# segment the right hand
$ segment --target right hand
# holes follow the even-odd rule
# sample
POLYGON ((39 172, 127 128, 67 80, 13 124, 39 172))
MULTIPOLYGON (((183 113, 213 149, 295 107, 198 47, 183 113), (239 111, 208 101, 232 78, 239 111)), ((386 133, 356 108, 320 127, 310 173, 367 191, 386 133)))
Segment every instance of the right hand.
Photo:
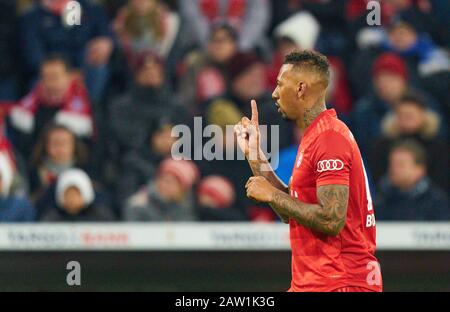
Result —
POLYGON ((260 160, 262 153, 260 150, 260 135, 259 126, 257 105, 255 100, 251 100, 251 105, 252 115, 250 120, 246 117, 242 118, 241 122, 235 125, 234 129, 237 137, 237 141, 240 148, 243 152, 246 158, 251 161, 254 160, 260 160))

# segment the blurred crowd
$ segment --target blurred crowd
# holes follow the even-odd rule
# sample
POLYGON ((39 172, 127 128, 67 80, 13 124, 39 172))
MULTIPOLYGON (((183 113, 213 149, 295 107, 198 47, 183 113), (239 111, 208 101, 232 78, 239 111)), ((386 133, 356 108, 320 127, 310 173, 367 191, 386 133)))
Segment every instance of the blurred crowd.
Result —
MULTIPOLYGON (((276 217, 269 207, 247 200, 244 186, 251 172, 245 160, 173 160, 170 149, 177 139, 171 136, 172 128, 180 123, 193 128, 193 116, 203 116, 203 126, 216 125, 223 129, 249 115, 251 99, 257 99, 261 124, 279 125, 279 166, 276 171, 285 182, 289 179, 302 133, 280 117, 270 97, 284 56, 295 49, 315 49, 329 57, 332 76, 327 103, 351 129, 357 139, 365 162, 378 220, 449 221, 450 153, 449 127, 450 113, 450 2, 437 0, 380 0, 381 25, 368 25, 366 0, 78 0, 82 10, 80 25, 68 23, 67 0, 0 0, 0 222, 179 221, 275 221, 276 217)), ((234 134, 194 141, 193 151, 211 140, 223 147, 223 154, 234 153, 235 141, 234 134)), ((271 142, 269 132, 263 140, 271 142)))

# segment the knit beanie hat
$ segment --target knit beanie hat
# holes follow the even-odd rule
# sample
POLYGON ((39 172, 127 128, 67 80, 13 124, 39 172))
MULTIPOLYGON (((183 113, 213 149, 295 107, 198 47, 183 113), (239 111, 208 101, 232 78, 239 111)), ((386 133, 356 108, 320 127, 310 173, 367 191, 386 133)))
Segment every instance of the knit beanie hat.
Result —
POLYGON ((372 70, 373 76, 377 76, 380 72, 389 72, 400 76, 407 81, 408 77, 408 73, 406 65, 402 58, 397 55, 393 53, 382 53, 375 61, 372 70))
POLYGON ((184 189, 189 189, 196 182, 199 177, 199 171, 196 165, 192 161, 188 160, 175 160, 171 158, 167 158, 161 163, 158 169, 158 175, 162 175, 167 174, 174 175, 181 184, 184 189))
POLYGON ((204 195, 208 195, 214 202, 217 207, 221 208, 225 208, 230 206, 234 202, 235 198, 235 191, 233 186, 229 180, 221 176, 213 175, 205 178, 201 181, 198 190, 198 196, 204 195))
POLYGON ((93 186, 91 180, 87 174, 83 171, 79 169, 70 169, 61 173, 58 178, 56 188, 56 200, 58 205, 62 206, 64 201, 64 194, 67 189, 71 187, 77 188, 80 192, 84 202, 86 206, 90 205, 94 201, 95 197, 93 186))

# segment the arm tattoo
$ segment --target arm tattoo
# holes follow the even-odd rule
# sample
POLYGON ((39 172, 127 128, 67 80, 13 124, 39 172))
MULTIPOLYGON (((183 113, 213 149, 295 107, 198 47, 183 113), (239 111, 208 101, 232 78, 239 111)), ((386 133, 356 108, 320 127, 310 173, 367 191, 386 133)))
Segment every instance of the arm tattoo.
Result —
POLYGON ((320 204, 308 204, 301 202, 285 193, 276 191, 270 204, 273 209, 279 213, 286 215, 295 220, 300 224, 311 229, 330 235, 335 236, 341 231, 345 224, 346 218, 349 191, 346 185, 326 185, 318 188, 316 193, 320 204))
MULTIPOLYGON (((286 194, 288 193, 288 187, 281 181, 279 179, 273 171, 262 171, 261 168, 261 161, 252 161, 248 160, 249 164, 254 175, 255 176, 262 176, 266 178, 273 186, 282 192, 286 194)), ((275 210, 276 213, 281 220, 285 223, 289 223, 289 217, 285 214, 281 212, 275 210)))
POLYGON ((280 190, 285 193, 288 193, 288 188, 276 175, 273 171, 272 169, 268 171, 266 170, 261 170, 261 166, 264 164, 268 167, 270 166, 268 162, 266 161, 252 161, 248 160, 249 164, 254 175, 255 176, 262 176, 268 180, 274 187, 280 190))

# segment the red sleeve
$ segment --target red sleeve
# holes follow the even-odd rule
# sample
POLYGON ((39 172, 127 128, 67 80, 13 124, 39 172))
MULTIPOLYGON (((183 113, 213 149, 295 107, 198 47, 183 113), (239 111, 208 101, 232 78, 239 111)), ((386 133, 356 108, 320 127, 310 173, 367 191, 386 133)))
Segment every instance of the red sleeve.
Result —
POLYGON ((352 160, 352 147, 348 139, 344 137, 344 135, 333 130, 329 130, 320 134, 314 144, 314 149, 312 163, 315 169, 317 187, 332 184, 336 184, 349 185, 349 177, 352 160))

